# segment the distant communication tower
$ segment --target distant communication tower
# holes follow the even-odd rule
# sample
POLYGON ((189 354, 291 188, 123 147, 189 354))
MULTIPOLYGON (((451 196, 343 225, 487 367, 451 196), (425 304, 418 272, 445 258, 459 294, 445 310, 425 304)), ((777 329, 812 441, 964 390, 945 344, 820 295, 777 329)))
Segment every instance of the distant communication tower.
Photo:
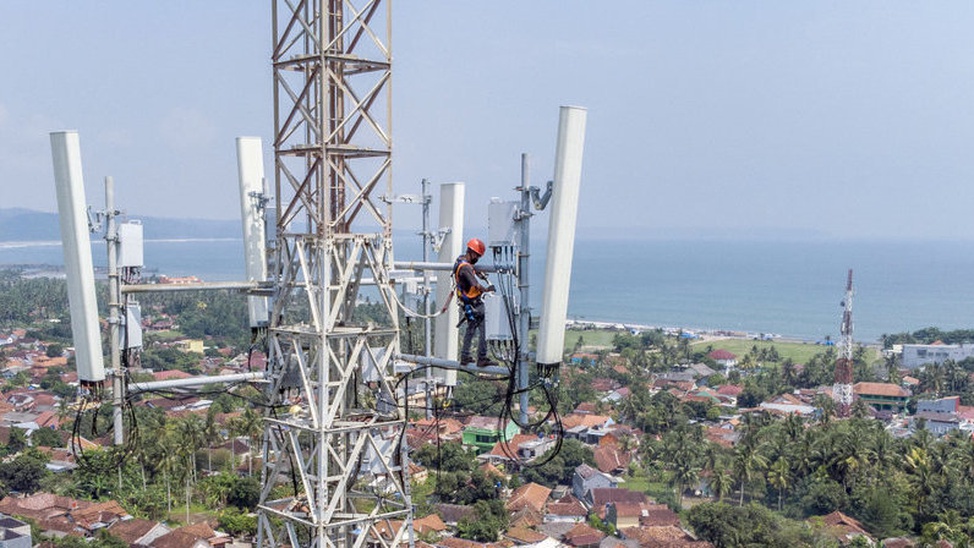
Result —
POLYGON ((381 198, 391 194, 391 96, 390 7, 381 1, 317 0, 298 2, 275 1, 273 19, 274 137, 274 185, 276 232, 270 256, 270 278, 274 286, 268 331, 268 395, 272 406, 265 418, 262 481, 258 521, 258 545, 320 548, 401 545, 411 528, 411 506, 401 441, 406 419, 396 401, 391 359, 398 353, 399 329, 389 271, 392 264, 391 209, 381 198), (384 305, 382 321, 372 322, 356 317, 355 308, 367 278, 376 284, 368 295, 384 305), (398 530, 389 531, 388 523, 406 521, 398 530))
POLYGON ((838 417, 848 417, 852 408, 853 394, 852 382, 853 378, 853 327, 852 322, 853 270, 849 269, 848 274, 845 298, 842 304, 844 309, 840 331, 841 335, 840 348, 840 355, 836 362, 835 369, 835 379, 833 387, 833 398, 836 402, 838 417))

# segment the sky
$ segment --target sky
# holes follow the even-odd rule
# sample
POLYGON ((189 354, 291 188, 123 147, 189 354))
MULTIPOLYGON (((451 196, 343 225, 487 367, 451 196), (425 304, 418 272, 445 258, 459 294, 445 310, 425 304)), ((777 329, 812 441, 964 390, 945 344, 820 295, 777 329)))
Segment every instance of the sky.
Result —
MULTIPOLYGON (((727 1, 435 0, 397 0, 393 7, 393 178, 395 193, 419 193, 420 181, 466 182, 468 226, 484 226, 489 198, 517 199, 521 153, 531 155, 531 184, 541 186, 551 178, 559 105, 584 106, 588 112, 578 223, 579 235, 666 238, 696 237, 870 239, 974 239, 974 54, 974 3, 958 1, 727 1)), ((263 137, 269 174, 272 125, 271 3, 230 0, 152 2, 144 1, 53 2, 0 1, 0 206, 56 211, 49 132, 70 129, 79 131, 89 204, 104 206, 104 176, 115 178, 117 205, 133 216, 234 219, 239 215, 234 138, 247 134, 263 137)), ((396 229, 418 227, 418 207, 404 205, 395 212, 396 229)))

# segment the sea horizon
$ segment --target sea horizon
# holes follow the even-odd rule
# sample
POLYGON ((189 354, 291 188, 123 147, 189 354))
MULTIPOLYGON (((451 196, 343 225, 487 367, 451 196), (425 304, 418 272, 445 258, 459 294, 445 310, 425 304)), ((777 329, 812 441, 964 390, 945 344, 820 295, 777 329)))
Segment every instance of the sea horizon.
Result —
MULTIPOLYGON (((854 339, 864 343, 876 343, 882 335, 935 327, 945 330, 966 329, 974 324, 974 281, 964 274, 974 269, 974 241, 754 241, 579 238, 576 242, 568 314, 569 320, 691 331, 729 331, 813 342, 838 338, 848 268, 853 268, 855 293, 853 299, 854 339)), ((196 276, 205 281, 243 280, 242 240, 238 238, 169 238, 145 240, 146 273, 174 276, 196 276)), ((0 242, 0 267, 18 265, 63 265, 60 241, 0 242)), ((532 242, 531 269, 531 303, 537 316, 544 269, 544 241, 532 242)), ((396 261, 421 260, 421 240, 394 238, 396 261)), ((107 262, 104 242, 92 242, 93 263, 103 269, 107 262)))

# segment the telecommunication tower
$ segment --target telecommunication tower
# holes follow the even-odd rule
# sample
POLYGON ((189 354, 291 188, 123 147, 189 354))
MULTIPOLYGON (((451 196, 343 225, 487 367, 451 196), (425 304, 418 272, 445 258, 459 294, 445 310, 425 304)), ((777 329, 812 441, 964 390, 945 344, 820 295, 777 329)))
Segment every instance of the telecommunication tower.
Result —
POLYGON ((833 390, 833 398, 836 403, 838 416, 843 417, 849 416, 851 410, 853 397, 853 329, 852 322, 853 270, 849 268, 845 297, 842 303, 843 309, 841 328, 840 355, 836 362, 833 390))
POLYGON ((381 1, 318 0, 293 2, 276 0, 273 10, 274 149, 274 221, 276 232, 269 271, 274 288, 268 332, 268 396, 271 406, 265 418, 262 482, 258 519, 258 546, 357 547, 367 545, 400 545, 411 528, 408 486, 401 442, 406 420, 396 401, 391 359, 398 353, 399 328, 389 270, 392 264, 391 209, 380 197, 391 194, 391 98, 390 5, 381 1), (373 324, 354 315, 368 276, 375 282, 372 297, 384 305, 385 321, 373 324), (398 531, 381 530, 389 520, 406 520, 398 531))

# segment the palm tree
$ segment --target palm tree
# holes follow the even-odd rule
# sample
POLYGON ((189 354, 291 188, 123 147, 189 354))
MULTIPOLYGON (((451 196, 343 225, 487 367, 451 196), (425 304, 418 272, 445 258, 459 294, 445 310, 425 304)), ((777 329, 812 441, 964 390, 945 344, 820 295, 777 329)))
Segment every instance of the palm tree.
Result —
POLYGON ((868 439, 868 428, 865 421, 854 420, 850 422, 843 423, 843 429, 838 437, 834 455, 830 467, 840 474, 843 486, 849 489, 851 484, 856 478, 860 470, 876 459, 868 439))
POLYGON ((699 478, 700 468, 694 464, 694 459, 690 458, 684 458, 674 464, 672 468, 673 474, 671 482, 677 489, 678 506, 682 509, 682 499, 687 488, 697 482, 699 478))
POLYGON ((212 473, 212 446, 215 441, 221 441, 220 425, 215 421, 215 412, 211 409, 207 414, 203 429, 202 435, 206 443, 207 455, 207 471, 212 473))
POLYGON ((964 521, 958 511, 954 509, 948 509, 937 516, 937 521, 932 521, 924 524, 922 531, 923 533, 922 539, 931 545, 940 540, 947 540, 951 542, 953 546, 970 546, 971 537, 964 531, 965 525, 964 521))
POLYGON ((700 450, 703 446, 702 430, 696 426, 682 426, 666 433, 663 437, 661 455, 665 461, 665 467, 673 472, 671 482, 678 490, 677 496, 681 506, 683 494, 687 487, 696 482, 699 477, 700 468, 699 464, 702 454, 700 450))
POLYGON ((746 483, 753 479, 755 473, 768 467, 767 459, 759 452, 755 444, 745 443, 739 445, 735 452, 734 461, 734 471, 740 483, 740 506, 744 505, 746 483))
POLYGON ((71 402, 67 399, 60 399, 57 404, 56 409, 56 417, 61 428, 64 428, 68 418, 75 415, 76 411, 73 407, 71 402))
POLYGON ((820 409, 821 415, 820 421, 824 425, 828 425, 833 417, 834 419, 836 412, 836 405, 834 399, 827 395, 821 395, 821 394, 815 397, 815 405, 820 409))
POLYGON ((884 364, 886 370, 888 383, 899 384, 901 380, 899 372, 899 362, 897 354, 890 353, 885 359, 884 364))
POLYGON ((235 474, 225 471, 215 475, 209 476, 200 482, 200 489, 207 505, 211 507, 223 507, 227 504, 227 500, 235 481, 235 474))
POLYGON ((180 450, 180 445, 176 430, 173 423, 169 423, 166 428, 162 432, 161 445, 164 449, 161 454, 158 464, 163 473, 166 485, 167 495, 167 510, 170 514, 172 510, 172 481, 179 471, 182 471, 186 468, 179 465, 182 457, 180 450))
POLYGON ((630 456, 630 458, 634 457, 635 450, 637 446, 638 439, 630 432, 624 432, 619 434, 617 438, 618 442, 618 449, 623 453, 630 456))
POLYGON ((711 490, 717 498, 717 502, 721 502, 726 495, 730 493, 733 487, 731 475, 726 468, 720 467, 722 468, 713 469, 710 481, 711 490))
POLYGON ((250 457, 248 460, 248 471, 251 476, 253 473, 252 464, 254 452, 259 449, 259 440, 263 433, 263 420, 261 416, 251 408, 247 408, 235 423, 237 428, 237 434, 247 437, 250 445, 250 457))
POLYGON ((921 429, 913 433, 911 441, 914 446, 922 449, 927 452, 930 451, 934 441, 933 436, 929 430, 921 429))
POLYGON ((963 436, 958 442, 953 452, 953 458, 956 464, 956 468, 961 471, 963 476, 970 479, 974 478, 974 438, 967 436, 963 436))
POLYGON ((708 470, 714 471, 718 468, 724 459, 723 452, 721 446, 715 443, 707 443, 704 450, 703 463, 703 467, 708 470))
POLYGON ((805 431, 804 422, 801 416, 797 414, 788 414, 783 423, 784 427, 784 432, 789 442, 794 444, 805 431))
POLYGON ((880 471, 887 470, 898 457, 893 438, 879 421, 870 421, 872 435, 870 439, 870 449, 874 459, 872 463, 875 468, 880 471))
POLYGON ((946 369, 942 364, 930 363, 924 367, 919 376, 921 382, 919 388, 921 392, 932 392, 939 397, 942 393, 944 388, 946 377, 946 369))
POLYGON ((112 482, 110 477, 103 475, 93 475, 86 478, 83 487, 91 494, 92 498, 99 500, 105 495, 111 492, 112 482))
POLYGON ((630 397, 622 399, 618 406, 620 422, 626 424, 632 424, 638 415, 640 409, 636 398, 630 397))
POLYGON ((931 464, 931 460, 926 450, 919 447, 913 447, 905 459, 905 467, 907 471, 911 473, 911 480, 915 487, 917 492, 917 501, 916 510, 918 514, 922 514, 924 503, 935 490, 934 482, 935 478, 931 464))
POLYGON ((779 457, 771 466, 768 473, 768 480, 770 484, 778 490, 778 511, 782 511, 783 501, 783 492, 790 485, 791 473, 790 466, 783 457, 779 457))
POLYGON ((179 434, 181 438, 183 452, 186 454, 190 465, 190 471, 191 477, 195 480, 197 468, 196 458, 196 454, 202 444, 204 435, 205 427, 204 421, 198 415, 192 414, 187 416, 178 423, 179 434))

